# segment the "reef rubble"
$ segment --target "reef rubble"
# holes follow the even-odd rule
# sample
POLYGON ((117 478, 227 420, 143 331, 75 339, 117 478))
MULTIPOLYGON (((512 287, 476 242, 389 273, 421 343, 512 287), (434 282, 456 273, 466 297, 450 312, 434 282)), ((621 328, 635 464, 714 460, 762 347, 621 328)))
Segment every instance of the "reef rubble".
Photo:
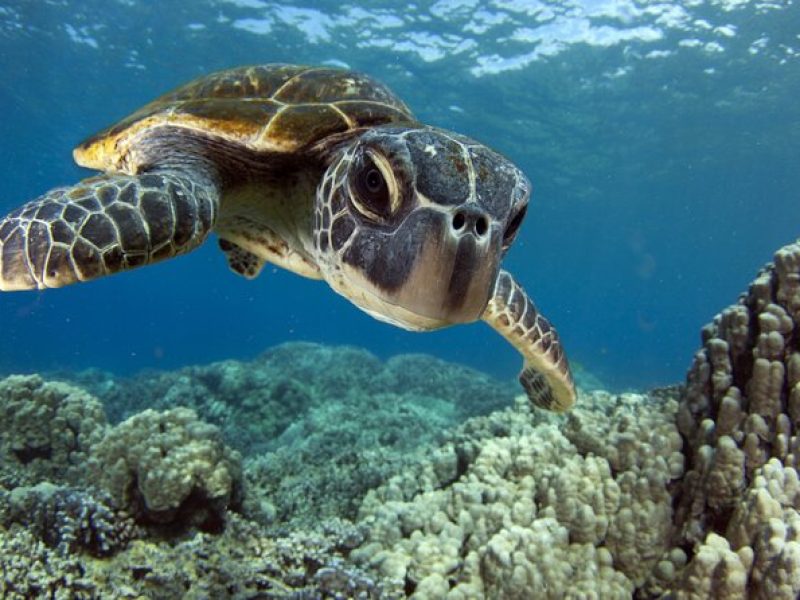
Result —
POLYGON ((719 313, 705 329, 684 386, 628 394, 581 390, 577 408, 562 416, 535 410, 506 386, 472 371, 419 355, 381 361, 361 350, 298 344, 277 348, 248 363, 233 361, 122 380, 100 372, 71 375, 68 382, 18 374, 0 381, 0 596, 7 598, 445 598, 449 599, 584 598, 796 598, 800 593, 800 285, 800 242, 781 248, 737 302, 719 313))

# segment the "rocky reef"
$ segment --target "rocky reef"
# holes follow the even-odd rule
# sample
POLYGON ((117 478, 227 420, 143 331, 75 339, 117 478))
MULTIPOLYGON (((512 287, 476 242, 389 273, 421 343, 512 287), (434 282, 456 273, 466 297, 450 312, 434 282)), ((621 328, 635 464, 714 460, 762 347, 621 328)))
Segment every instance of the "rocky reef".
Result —
POLYGON ((397 357, 384 363, 362 350, 294 344, 276 348, 248 363, 232 361, 122 379, 103 373, 69 374, 70 382, 46 380, 39 376, 12 376, 0 382, 0 594, 9 598, 509 598, 796 598, 800 592, 800 435, 800 245, 781 248, 735 305, 725 309, 702 331, 702 343, 683 385, 634 395, 581 390, 578 408, 559 416, 532 409, 512 388, 467 369, 422 356, 397 357))

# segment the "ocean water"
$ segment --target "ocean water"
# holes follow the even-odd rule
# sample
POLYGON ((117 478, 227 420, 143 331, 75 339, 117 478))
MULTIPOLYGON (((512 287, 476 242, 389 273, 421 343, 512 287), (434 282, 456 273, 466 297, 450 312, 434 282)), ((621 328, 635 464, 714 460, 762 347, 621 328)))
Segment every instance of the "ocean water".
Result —
MULTIPOLYGON (((561 333, 569 357, 612 389, 641 388, 682 381, 699 341, 699 328, 740 293, 773 251, 800 234, 800 10, 790 1, 715 0, 710 2, 447 0, 414 4, 235 0, 141 2, 132 0, 20 0, 0 3, 0 212, 5 212, 57 185, 69 184, 91 174, 72 164, 71 147, 164 91, 207 72, 236 65, 275 62, 341 65, 367 72, 395 89, 422 121, 467 134, 506 154, 526 172, 534 184, 532 203, 518 240, 505 262, 561 333)), ((97 281, 58 290, 0 295, 0 373, 101 368, 125 375, 146 368, 166 369, 230 358, 248 358, 284 341, 359 345, 382 357, 423 351, 509 379, 519 370, 519 359, 509 345, 482 323, 425 334, 408 333, 373 320, 323 285, 270 267, 254 282, 230 273, 213 240, 189 256, 97 281)))

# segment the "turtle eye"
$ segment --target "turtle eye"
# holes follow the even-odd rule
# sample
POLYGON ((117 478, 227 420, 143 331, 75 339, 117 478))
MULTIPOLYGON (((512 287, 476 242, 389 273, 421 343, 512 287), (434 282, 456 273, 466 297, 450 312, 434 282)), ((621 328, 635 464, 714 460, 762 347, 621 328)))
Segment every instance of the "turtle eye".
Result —
POLYGON ((382 160, 369 154, 364 156, 355 174, 353 181, 353 200, 356 207, 362 214, 373 219, 382 220, 391 215, 394 209, 392 198, 393 192, 390 186, 393 182, 388 181, 385 173, 388 169, 388 165, 380 164, 382 160))
POLYGON ((368 170, 364 176, 364 184, 367 192, 372 195, 377 196, 383 196, 382 192, 388 191, 380 171, 374 167, 368 170))
POLYGON ((503 238, 503 248, 506 249, 512 244, 518 232, 520 226, 525 216, 527 210, 527 206, 523 206, 512 218, 506 228, 503 238))

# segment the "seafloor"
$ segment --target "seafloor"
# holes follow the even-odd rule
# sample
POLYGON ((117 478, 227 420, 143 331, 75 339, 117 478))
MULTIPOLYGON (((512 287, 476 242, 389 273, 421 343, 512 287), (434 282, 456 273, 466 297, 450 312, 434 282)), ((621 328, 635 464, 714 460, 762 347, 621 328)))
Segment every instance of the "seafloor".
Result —
POLYGON ((742 297, 705 327, 684 386, 619 396, 582 387, 578 407, 561 417, 532 409, 513 386, 427 356, 401 356, 384 363, 362 350, 297 343, 273 349, 249 363, 232 361, 122 379, 100 372, 12 376, 0 382, 0 592, 3 598, 487 598, 796 598, 800 592, 800 435, 800 242, 780 249, 742 297))

